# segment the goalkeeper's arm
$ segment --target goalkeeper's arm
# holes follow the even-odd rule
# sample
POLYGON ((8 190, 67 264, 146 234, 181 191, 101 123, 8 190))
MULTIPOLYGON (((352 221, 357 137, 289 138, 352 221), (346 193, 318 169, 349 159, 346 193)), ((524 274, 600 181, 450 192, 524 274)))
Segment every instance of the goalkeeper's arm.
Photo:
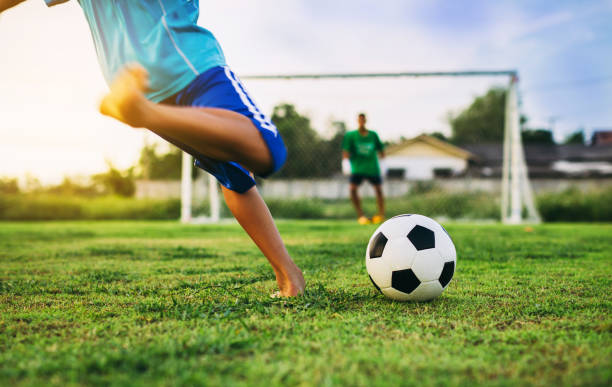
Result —
POLYGON ((350 156, 348 152, 347 151, 343 151, 342 156, 343 156, 342 161, 342 173, 347 176, 351 174, 351 166, 349 158, 350 156))
POLYGON ((383 177, 387 175, 388 167, 385 158, 386 156, 384 150, 380 150, 378 154, 379 158, 379 165, 381 173, 381 174, 383 177))

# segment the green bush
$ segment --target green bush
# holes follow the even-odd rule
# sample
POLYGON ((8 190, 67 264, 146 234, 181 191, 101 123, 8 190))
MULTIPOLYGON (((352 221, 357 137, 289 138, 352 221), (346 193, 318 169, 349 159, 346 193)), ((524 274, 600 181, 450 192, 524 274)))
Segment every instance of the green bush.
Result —
MULTIPOLYGON (((92 197, 44 194, 0 194, 0 220, 24 221, 47 220, 114 220, 125 219, 148 220, 169 220, 178 219, 180 215, 180 203, 179 199, 163 200, 139 199, 114 196, 92 197)), ((452 219, 499 219, 499 203, 497 197, 484 193, 448 193, 433 189, 421 189, 401 198, 390 198, 386 200, 387 216, 405 213, 418 213, 434 217, 446 217, 452 219)), ((559 193, 551 193, 538 196, 538 207, 544 221, 551 222, 612 222, 612 189, 588 193, 581 192, 575 188, 559 193)), ((349 198, 340 200, 302 199, 271 199, 266 201, 274 218, 297 219, 351 219, 356 216, 349 198)), ((376 204, 373 198, 363 199, 364 211, 372 216, 376 211, 376 204)), ((204 201, 194 209, 194 214, 208 213, 208 203, 204 201)), ((229 210, 223 204, 222 216, 231 217, 229 210)))
POLYGON ((90 198, 77 196, 55 195, 26 194, 22 195, 0 195, 0 220, 26 221, 43 220, 95 220, 118 219, 143 219, 153 220, 178 219, 180 212, 180 201, 176 199, 170 200, 140 200, 129 198, 111 196, 90 198))
MULTIPOLYGON (((481 193, 452 194, 436 191, 421 193, 415 193, 399 198, 387 198, 386 203, 386 211, 389 216, 405 213, 419 213, 431 216, 444 216, 454 219, 498 219, 500 211, 498 201, 491 199, 490 195, 481 193)), ((296 199, 290 200, 275 199, 266 201, 274 217, 293 219, 351 219, 357 216, 349 199, 333 200, 309 199, 296 199)), ((374 199, 369 198, 362 201, 362 205, 366 213, 373 215, 376 211, 376 203, 374 199)))
POLYGON ((585 193, 576 188, 572 188, 560 193, 551 193, 538 196, 538 207, 544 221, 549 222, 608 222, 612 221, 612 187, 598 191, 585 193))

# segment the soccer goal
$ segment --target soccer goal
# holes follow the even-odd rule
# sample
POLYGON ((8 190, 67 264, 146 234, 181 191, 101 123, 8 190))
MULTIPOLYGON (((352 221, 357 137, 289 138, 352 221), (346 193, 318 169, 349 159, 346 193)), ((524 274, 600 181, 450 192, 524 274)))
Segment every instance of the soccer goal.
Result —
MULTIPOLYGON (((462 205, 462 193, 478 192, 497 208, 495 217, 506 224, 536 223, 540 221, 528 172, 521 136, 521 118, 519 102, 519 81, 517 70, 475 71, 270 75, 245 76, 241 78, 264 112, 274 112, 274 118, 289 148, 289 162, 282 172, 260 188, 265 198, 338 200, 347 196, 346 180, 339 176, 339 133, 354 128, 357 113, 365 112, 368 117, 368 127, 377 131, 382 140, 389 143, 385 173, 385 190, 392 205, 394 197, 407 197, 428 187, 437 187, 436 195, 431 198, 447 205, 449 214, 457 214, 456 207, 462 205), (503 122, 491 122, 491 131, 497 125, 503 133, 492 143, 488 141, 487 128, 481 129, 482 142, 475 128, 476 139, 465 145, 451 141, 449 118, 473 103, 475 96, 484 94, 492 87, 505 91, 505 105, 503 109, 503 122), (312 149, 313 143, 320 144, 312 149)), ((192 171, 193 159, 184 153, 182 177, 181 222, 218 222, 222 215, 218 185, 211 176, 207 183, 208 214, 195 216, 193 211, 194 205, 192 171)), ((432 210, 443 216, 445 211, 441 204, 432 210)), ((397 210, 410 211, 414 209, 401 207, 397 210)))

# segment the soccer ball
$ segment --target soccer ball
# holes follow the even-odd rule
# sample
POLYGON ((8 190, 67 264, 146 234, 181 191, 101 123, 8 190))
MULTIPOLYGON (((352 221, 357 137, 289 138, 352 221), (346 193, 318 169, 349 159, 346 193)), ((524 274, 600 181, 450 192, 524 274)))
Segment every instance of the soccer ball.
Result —
POLYGON ((451 238, 444 228, 434 220, 421 215, 410 215, 406 214, 394 217, 383 223, 374 233, 369 242, 366 253, 366 267, 371 280, 376 289, 389 298, 400 301, 426 301, 438 297, 449 284, 454 274, 456 263, 456 251, 451 238))

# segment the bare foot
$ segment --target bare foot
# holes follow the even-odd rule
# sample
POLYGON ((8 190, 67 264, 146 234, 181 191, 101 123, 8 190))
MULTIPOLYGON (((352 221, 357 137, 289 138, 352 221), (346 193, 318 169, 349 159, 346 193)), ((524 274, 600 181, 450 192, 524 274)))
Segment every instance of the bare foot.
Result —
POLYGON ((144 108, 149 102, 145 97, 144 93, 148 86, 148 73, 143 67, 137 64, 131 64, 126 66, 117 74, 110 87, 110 92, 103 99, 100 105, 99 109, 102 114, 109 116, 129 125, 135 127, 144 127, 144 108))
POLYGON ((280 290, 272 295, 274 298, 279 297, 294 297, 304 293, 305 286, 305 282, 304 278, 300 269, 295 266, 294 270, 289 274, 276 273, 277 282, 280 290))

